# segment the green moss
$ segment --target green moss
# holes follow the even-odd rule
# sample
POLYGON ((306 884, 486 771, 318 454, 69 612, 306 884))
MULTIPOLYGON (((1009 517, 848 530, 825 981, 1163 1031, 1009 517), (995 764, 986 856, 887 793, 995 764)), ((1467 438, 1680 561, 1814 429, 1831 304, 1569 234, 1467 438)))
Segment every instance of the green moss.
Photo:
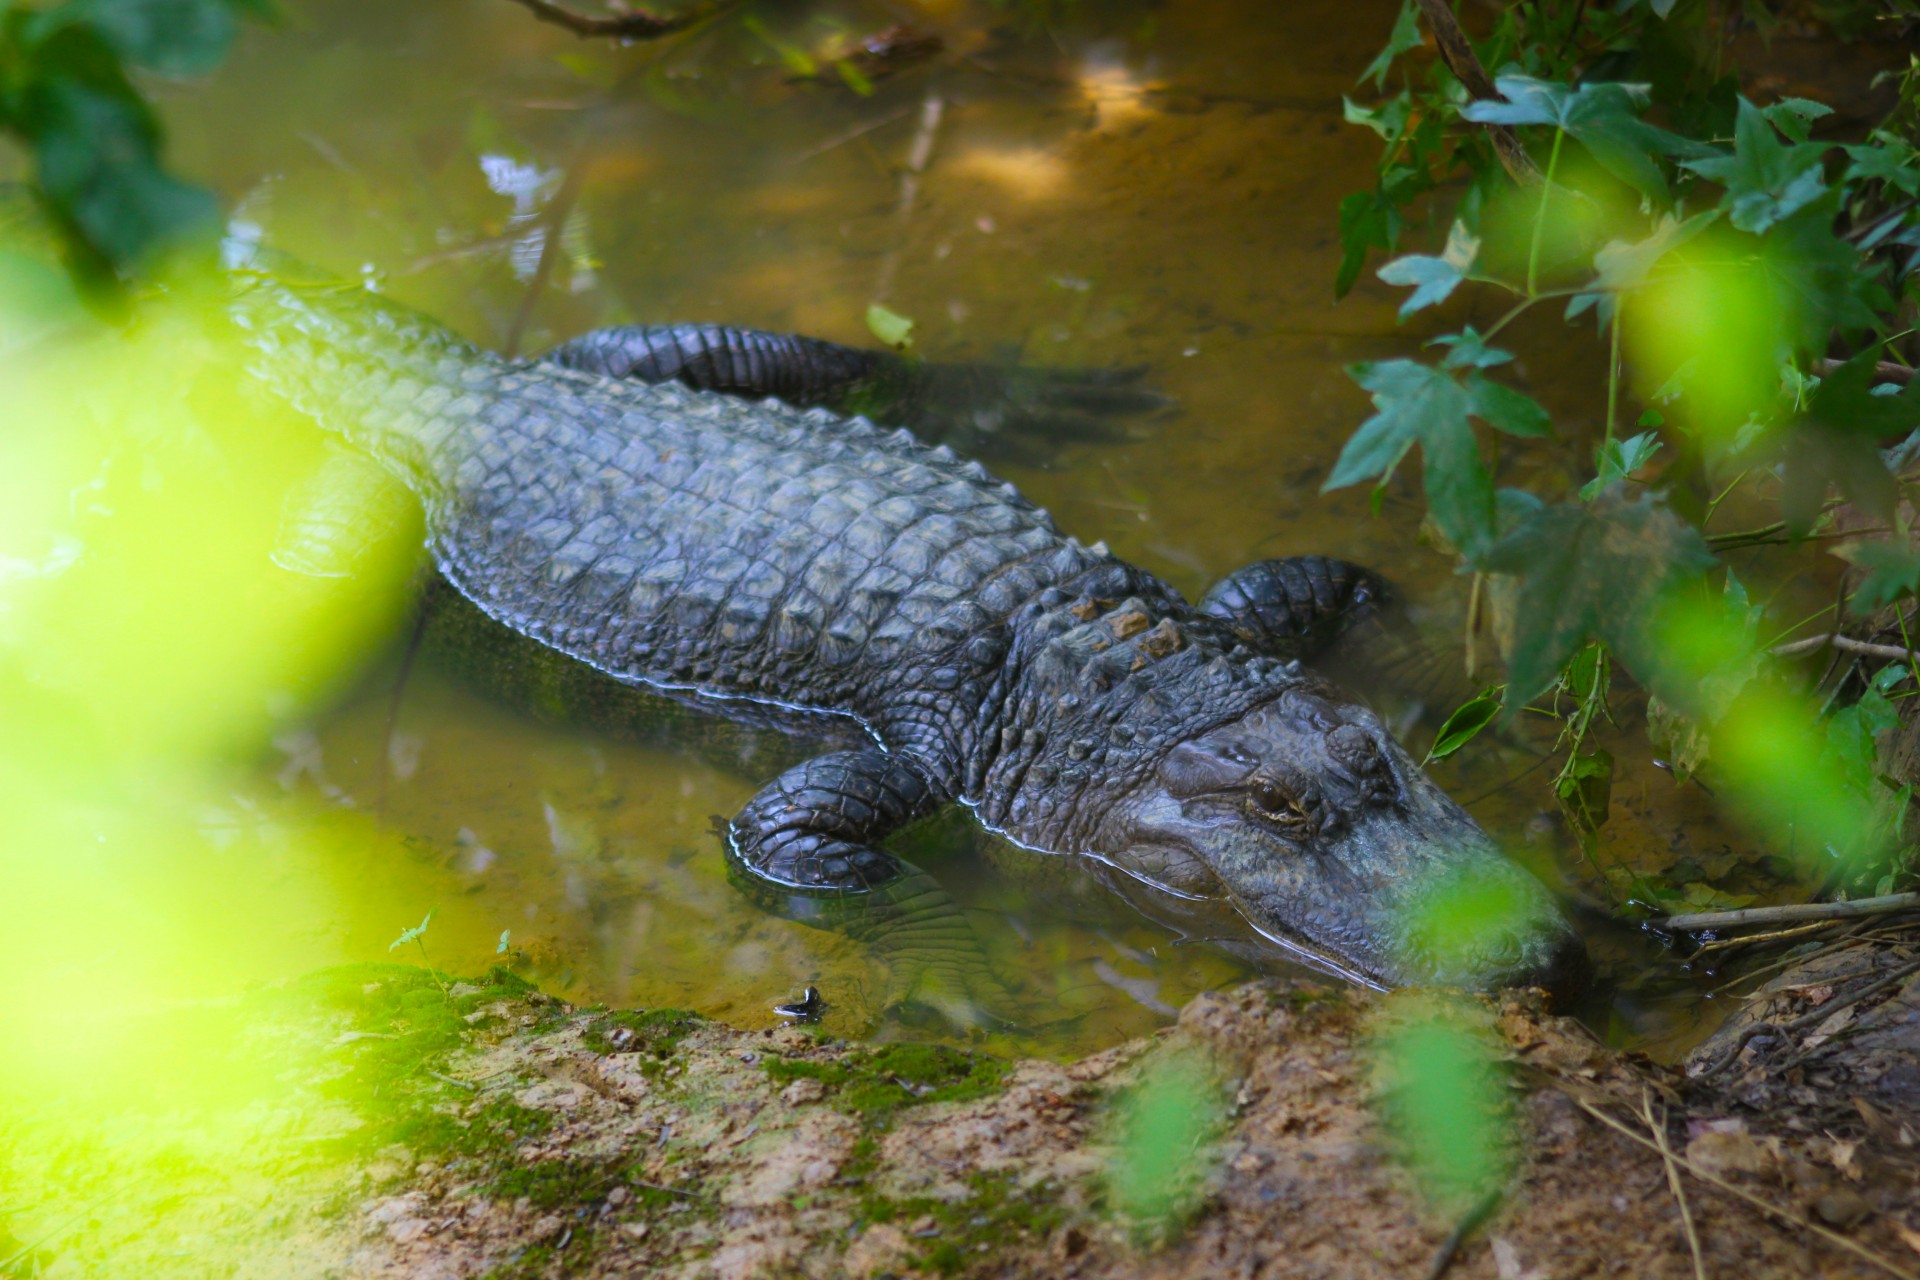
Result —
POLYGON ((592 1051, 604 1055, 626 1052, 642 1053, 658 1061, 669 1059, 681 1041, 703 1022, 699 1015, 679 1009, 665 1008, 648 1010, 628 1010, 605 1014, 594 1019, 582 1033, 582 1044, 592 1051))
POLYGON ((977 1172, 968 1177, 969 1196, 953 1201, 924 1197, 890 1198, 870 1195, 860 1206, 860 1217, 870 1223, 914 1221, 924 1217, 933 1219, 938 1231, 919 1246, 918 1265, 945 1274, 955 1274, 974 1261, 1017 1238, 1042 1239, 1067 1219, 1054 1187, 1046 1182, 1022 1189, 1009 1177, 977 1172))
POLYGON ((929 1103, 962 1101, 989 1095, 1001 1087, 1008 1065, 1000 1059, 940 1045, 895 1044, 835 1061, 768 1057, 763 1068, 777 1084, 799 1079, 815 1079, 837 1091, 838 1108, 878 1120, 903 1107, 929 1103))
POLYGON ((488 1183, 487 1194, 496 1199, 510 1201, 525 1197, 534 1208, 546 1209, 587 1204, 601 1199, 627 1177, 628 1171, 625 1161, 558 1159, 519 1165, 501 1171, 488 1183))

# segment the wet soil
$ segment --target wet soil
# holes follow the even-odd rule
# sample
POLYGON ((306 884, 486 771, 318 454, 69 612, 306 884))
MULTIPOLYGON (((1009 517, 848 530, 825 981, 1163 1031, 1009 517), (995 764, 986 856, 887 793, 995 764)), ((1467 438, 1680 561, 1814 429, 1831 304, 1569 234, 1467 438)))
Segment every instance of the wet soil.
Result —
MULTIPOLYGON (((606 1012, 558 1002, 500 970, 477 982, 445 984, 420 969, 363 965, 170 1015, 200 1033, 203 1060, 230 1078, 217 1104, 197 1103, 187 1082, 146 1081, 141 1102, 87 1103, 0 1118, 1 1186, 31 1186, 92 1155, 64 1210, 14 1218, 17 1254, 35 1276, 682 1277, 989 1275, 1015 1277, 1405 1276, 1427 1274, 1463 1216, 1435 1210, 1409 1179, 1376 1115, 1387 1081, 1372 1047, 1409 1010, 1405 1001, 1277 978, 1194 999, 1172 1028, 1069 1063, 1007 1059, 954 1046, 858 1046, 801 1026, 743 1032, 683 1011, 606 1012), (1115 1193, 1116 1106, 1168 1061, 1196 1058, 1218 1083, 1218 1108, 1177 1157, 1193 1193, 1178 1211, 1147 1219, 1115 1193), (231 1077, 281 1080, 272 1106, 240 1099, 231 1077), (166 1172, 196 1168, 201 1193, 183 1200, 166 1172)), ((1911 1072, 1920 1044, 1912 980, 1898 1000, 1863 1000, 1854 1030, 1812 1067, 1771 1050, 1805 1046, 1804 1032, 1750 1039, 1737 1070, 1698 1079, 1607 1048, 1522 994, 1477 1003, 1516 1122, 1504 1200, 1446 1264, 1458 1276, 1689 1276, 1694 1266, 1662 1143, 1671 1154, 1707 1275, 1911 1275, 1920 1265, 1920 1097, 1911 1072)), ((1807 992, 1809 976, 1785 974, 1777 992, 1807 992)))

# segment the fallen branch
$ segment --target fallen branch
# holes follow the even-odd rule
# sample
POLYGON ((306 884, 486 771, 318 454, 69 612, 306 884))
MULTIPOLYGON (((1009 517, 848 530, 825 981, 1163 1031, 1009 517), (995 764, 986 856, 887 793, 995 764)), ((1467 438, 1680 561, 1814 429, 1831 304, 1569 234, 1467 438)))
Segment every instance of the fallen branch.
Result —
MULTIPOLYGON (((1447 0, 1417 0, 1443 59, 1474 100, 1504 101, 1472 49, 1447 0)), ((1538 183, 1542 176, 1514 131, 1506 125, 1488 123, 1485 128, 1499 160, 1512 179, 1523 186, 1538 183)))
MULTIPOLYGON (((1914 368, 1891 361, 1879 361, 1875 367, 1875 377, 1880 380, 1904 385, 1911 382, 1916 372, 1914 368)), ((1822 359, 1816 363, 1816 371, 1822 378, 1829 377, 1843 367, 1845 362, 1834 359, 1822 359)))
POLYGON ((1773 924, 1842 919, 1883 914, 1911 909, 1920 909, 1920 892, 1907 892, 1841 902, 1794 904, 1676 915, 1649 922, 1656 928, 1666 931, 1686 932, 1737 927, 1756 924, 1773 924))
POLYGON ((1793 657, 1816 652, 1829 646, 1844 652, 1902 662, 1908 662, 1920 657, 1920 652, 1899 646, 1863 641, 1839 634, 1823 634, 1776 646, 1771 652, 1775 657, 1793 657))
POLYGON ((705 18, 711 11, 704 9, 665 18, 644 9, 634 9, 614 16, 594 17, 576 13, 548 0, 511 0, 529 10, 538 19, 564 28, 581 37, 606 37, 636 40, 658 38, 684 29, 705 18))
POLYGON ((1672 1161, 1695 1178, 1723 1192, 1748 1203, 1766 1215, 1809 1232, 1901 1280, 1920 1280, 1915 1273, 1820 1224, 1803 1218, 1700 1168, 1681 1154, 1670 1154, 1654 1141, 1634 1131, 1631 1127, 1590 1103, 1561 1081, 1548 1077, 1550 1081, 1591 1117, 1630 1140, 1672 1161))

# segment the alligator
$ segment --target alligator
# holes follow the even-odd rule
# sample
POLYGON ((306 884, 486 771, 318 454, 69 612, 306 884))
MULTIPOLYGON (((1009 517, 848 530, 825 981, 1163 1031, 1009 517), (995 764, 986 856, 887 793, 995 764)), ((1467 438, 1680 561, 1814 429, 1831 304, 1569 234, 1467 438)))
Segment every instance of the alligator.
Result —
POLYGON ((1542 884, 1505 860, 1482 829, 1428 777, 1365 704, 1301 663, 1304 653, 1378 602, 1379 579, 1341 561, 1310 558, 1252 564, 1192 603, 1158 577, 1059 531, 1047 513, 953 449, 831 409, 904 375, 909 362, 811 340, 715 326, 604 330, 531 362, 501 358, 363 287, 304 282, 246 245, 234 252, 229 308, 250 379, 404 483, 422 503, 432 563, 446 583, 497 623, 615 680, 819 737, 823 723, 854 729, 844 748, 804 760, 771 780, 723 828, 724 853, 739 875, 777 892, 857 904, 904 874, 887 836, 949 804, 1035 855, 1082 854, 1181 899, 1225 899, 1271 943, 1323 970, 1374 988, 1428 982, 1574 984, 1586 954, 1542 884), (1411 926, 1434 883, 1461 875, 1499 886, 1512 909, 1462 948, 1431 948, 1411 926))

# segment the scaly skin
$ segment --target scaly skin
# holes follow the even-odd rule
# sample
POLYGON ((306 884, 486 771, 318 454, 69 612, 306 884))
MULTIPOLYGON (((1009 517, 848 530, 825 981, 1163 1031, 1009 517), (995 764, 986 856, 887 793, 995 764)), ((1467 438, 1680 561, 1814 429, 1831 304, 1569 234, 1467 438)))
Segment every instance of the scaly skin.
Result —
POLYGON ((1457 960, 1410 953, 1398 927, 1422 878, 1464 868, 1524 886, 1523 925, 1491 940, 1471 968, 1477 977, 1540 977, 1559 959, 1569 936, 1536 884, 1505 867, 1474 823, 1432 785, 1366 709, 1293 663, 1251 651, 1214 612, 1201 612, 1152 575, 1061 534, 1045 512, 952 451, 830 413, 497 358, 358 288, 288 285, 265 273, 239 272, 232 311, 260 383, 397 474, 423 501, 433 558, 444 578, 496 621, 617 679, 757 708, 853 717, 874 745, 807 760, 766 787, 731 825, 731 856, 761 880, 809 892, 856 893, 894 879, 900 868, 876 843, 889 831, 948 802, 967 805, 989 826, 1038 851, 1088 853, 1182 896, 1228 896, 1262 933, 1344 975, 1372 984, 1459 976, 1457 960))

